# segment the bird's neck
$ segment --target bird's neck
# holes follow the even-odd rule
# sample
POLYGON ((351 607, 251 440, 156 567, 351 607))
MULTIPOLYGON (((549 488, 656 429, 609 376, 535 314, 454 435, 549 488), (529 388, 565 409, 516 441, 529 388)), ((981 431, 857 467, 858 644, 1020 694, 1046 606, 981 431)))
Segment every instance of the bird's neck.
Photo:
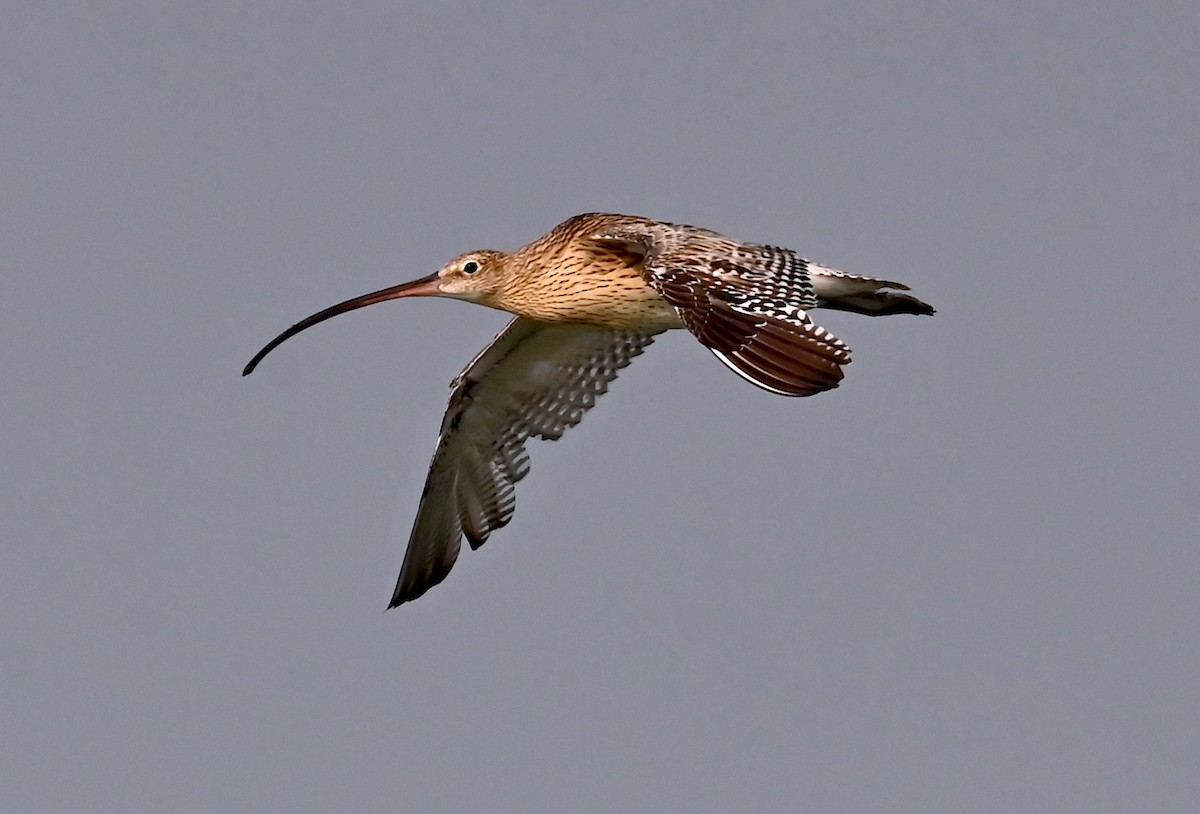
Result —
POLYGON ((663 329, 679 326, 677 314, 642 278, 640 266, 627 256, 566 249, 531 257, 519 252, 509 257, 510 268, 505 276, 505 285, 496 294, 496 306, 521 316, 548 322, 582 322, 623 329, 663 329))

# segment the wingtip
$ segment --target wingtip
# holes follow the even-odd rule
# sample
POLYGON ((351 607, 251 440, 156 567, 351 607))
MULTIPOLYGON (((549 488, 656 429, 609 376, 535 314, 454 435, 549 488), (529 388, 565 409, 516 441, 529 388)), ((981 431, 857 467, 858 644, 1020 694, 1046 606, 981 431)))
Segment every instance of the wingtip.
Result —
POLYGON ((384 612, 394 609, 407 602, 417 598, 421 593, 417 593, 415 596, 410 592, 402 592, 398 586, 392 596, 384 612))

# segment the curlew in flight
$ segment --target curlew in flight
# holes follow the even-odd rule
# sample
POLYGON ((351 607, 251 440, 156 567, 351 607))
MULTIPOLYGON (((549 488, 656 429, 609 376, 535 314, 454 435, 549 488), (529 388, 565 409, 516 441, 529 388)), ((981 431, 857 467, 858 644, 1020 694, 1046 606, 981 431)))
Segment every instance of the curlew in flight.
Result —
POLYGON ((340 313, 387 300, 413 296, 443 296, 470 301, 517 315, 456 377, 390 608, 417 598, 446 577, 457 558, 463 536, 474 549, 510 520, 515 506, 514 485, 530 470, 524 442, 531 437, 555 440, 577 423, 620 371, 664 330, 685 327, 735 373, 765 390, 787 396, 809 396, 837 386, 850 359, 849 347, 810 320, 807 311, 820 306, 868 315, 933 314, 935 309, 905 292, 901 283, 847 274, 806 261, 787 248, 734 241, 710 230, 622 215, 592 213, 570 218, 542 237, 513 252, 474 251, 456 257, 435 274, 342 302, 306 318, 270 341, 246 366, 242 375, 250 374, 267 353, 289 337, 340 313))

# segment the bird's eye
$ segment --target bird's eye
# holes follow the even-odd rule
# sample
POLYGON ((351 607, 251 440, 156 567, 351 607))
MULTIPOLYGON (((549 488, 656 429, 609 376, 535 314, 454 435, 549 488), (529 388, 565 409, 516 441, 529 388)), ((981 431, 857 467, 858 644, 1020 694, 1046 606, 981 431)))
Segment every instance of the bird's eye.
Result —
POLYGON ((479 269, 479 264, 475 261, 472 260, 465 263, 462 268, 463 273, 470 275, 476 273, 479 269))

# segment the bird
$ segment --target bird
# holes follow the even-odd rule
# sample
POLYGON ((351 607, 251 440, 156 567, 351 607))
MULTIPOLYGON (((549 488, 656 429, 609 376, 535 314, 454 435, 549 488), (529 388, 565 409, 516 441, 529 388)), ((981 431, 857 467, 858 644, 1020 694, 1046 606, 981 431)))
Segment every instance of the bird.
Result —
POLYGON ((589 213, 572 217, 516 251, 476 250, 455 257, 434 274, 340 302, 295 324, 265 345, 244 368, 248 376, 269 352, 289 338, 336 315, 392 299, 425 296, 449 297, 509 312, 515 316, 452 381, 449 400, 389 609, 416 599, 447 577, 465 539, 474 550, 513 518, 516 484, 531 470, 525 442, 532 437, 554 441, 579 422, 616 377, 663 332, 683 327, 740 377, 771 393, 796 397, 809 396, 837 387, 851 358, 849 346, 810 320, 811 309, 826 308, 873 316, 901 314, 932 315, 936 310, 910 294, 902 283, 850 274, 805 260, 794 251, 780 246, 740 242, 708 229, 621 214, 589 213))

